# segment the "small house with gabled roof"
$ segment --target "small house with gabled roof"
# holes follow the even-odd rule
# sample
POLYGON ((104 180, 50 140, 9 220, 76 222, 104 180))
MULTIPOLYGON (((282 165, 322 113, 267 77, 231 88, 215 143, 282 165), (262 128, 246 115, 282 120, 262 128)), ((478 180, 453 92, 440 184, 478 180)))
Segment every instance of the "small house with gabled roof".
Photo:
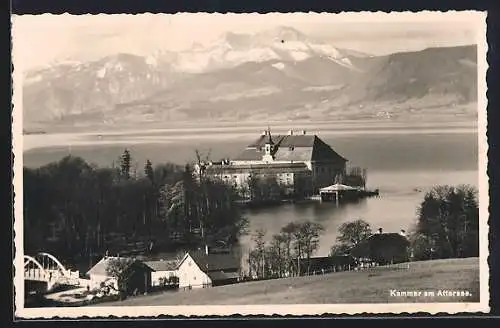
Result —
POLYGON ((150 277, 151 269, 141 262, 131 258, 121 257, 104 256, 101 260, 92 267, 87 273, 90 278, 90 282, 89 287, 92 289, 98 289, 104 285, 111 287, 118 290, 118 281, 117 272, 113 273, 112 265, 121 270, 119 274, 127 277, 127 286, 128 292, 132 292, 136 290, 139 292, 147 292, 150 285, 150 277))
POLYGON ((348 253, 358 259, 366 259, 379 265, 385 265, 406 262, 409 260, 409 252, 410 242, 404 230, 399 233, 386 233, 380 228, 377 233, 371 235, 349 250, 348 253))
POLYGON ((303 131, 298 132, 290 131, 286 135, 274 134, 269 129, 262 133, 260 137, 246 147, 242 152, 232 159, 216 163, 203 163, 197 166, 198 173, 202 171, 208 175, 217 177, 237 187, 246 186, 252 175, 269 176, 276 177, 279 184, 287 186, 293 193, 298 192, 302 194, 317 194, 321 188, 331 185, 338 176, 345 175, 347 159, 340 155, 316 135, 310 135, 303 131))
POLYGON ((170 282, 175 277, 177 277, 177 272, 178 260, 157 260, 155 261, 143 261, 144 264, 151 269, 151 286, 156 287, 161 286, 165 282, 170 282))
POLYGON ((203 288, 234 283, 239 281, 240 273, 240 260, 233 255, 228 253, 211 253, 199 251, 188 252, 179 263, 177 267, 177 272, 179 279, 179 288, 189 289, 194 288, 203 288))

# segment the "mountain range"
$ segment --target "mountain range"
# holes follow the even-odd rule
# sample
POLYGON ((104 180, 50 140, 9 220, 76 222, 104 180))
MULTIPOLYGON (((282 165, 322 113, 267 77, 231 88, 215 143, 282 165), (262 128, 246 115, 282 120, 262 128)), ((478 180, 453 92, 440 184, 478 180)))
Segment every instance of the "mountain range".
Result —
POLYGON ((47 130, 60 126, 115 126, 145 123, 168 124, 178 122, 209 121, 247 121, 377 119, 394 119, 399 117, 445 115, 472 117, 476 116, 477 88, 477 50, 475 45, 443 48, 431 48, 420 51, 377 56, 335 47, 327 42, 311 38, 288 26, 251 35, 229 32, 207 45, 194 44, 191 49, 176 52, 161 51, 145 56, 120 53, 90 62, 62 62, 48 67, 27 72, 24 77, 23 92, 24 128, 42 127, 47 130))

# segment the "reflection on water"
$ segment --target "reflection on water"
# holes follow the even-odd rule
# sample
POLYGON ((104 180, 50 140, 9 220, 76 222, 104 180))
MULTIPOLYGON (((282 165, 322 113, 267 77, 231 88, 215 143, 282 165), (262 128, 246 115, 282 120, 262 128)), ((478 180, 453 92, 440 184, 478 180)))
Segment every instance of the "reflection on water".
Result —
MULTIPOLYGON (((335 243, 338 229, 342 223, 357 219, 362 219, 368 222, 375 229, 382 228, 386 231, 398 232, 402 229, 409 231, 416 219, 416 211, 426 192, 436 184, 448 184, 452 185, 467 184, 478 186, 477 171, 426 171, 388 172, 372 172, 370 176, 371 182, 368 187, 380 189, 380 197, 369 198, 355 204, 351 204, 336 208, 334 203, 326 202, 316 202, 304 204, 289 204, 277 207, 245 212, 250 222, 249 230, 264 229, 267 233, 267 239, 277 233, 287 223, 299 220, 311 220, 322 224, 325 229, 320 239, 319 248, 316 254, 321 257, 327 255, 331 246, 335 243)), ((242 238, 241 242, 243 247, 248 249, 251 245, 251 236, 247 235, 242 238)))

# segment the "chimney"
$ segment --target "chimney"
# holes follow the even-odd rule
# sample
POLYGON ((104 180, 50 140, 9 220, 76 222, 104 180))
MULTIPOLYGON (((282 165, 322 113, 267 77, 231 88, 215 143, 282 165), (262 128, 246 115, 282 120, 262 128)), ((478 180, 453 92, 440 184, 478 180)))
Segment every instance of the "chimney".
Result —
POLYGON ((288 133, 288 135, 293 135, 293 130, 289 130, 288 133))
POLYGON ((379 228, 378 231, 379 234, 382 234, 383 233, 383 229, 381 228, 379 228))
POLYGON ((208 255, 209 253, 208 245, 205 245, 205 254, 208 255))

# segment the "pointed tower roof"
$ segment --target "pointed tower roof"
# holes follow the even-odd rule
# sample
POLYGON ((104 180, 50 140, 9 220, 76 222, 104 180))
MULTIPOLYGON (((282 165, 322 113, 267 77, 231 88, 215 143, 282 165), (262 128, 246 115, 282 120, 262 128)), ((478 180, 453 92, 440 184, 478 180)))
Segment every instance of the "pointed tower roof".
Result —
POLYGON ((274 143, 272 139, 270 127, 268 125, 268 134, 267 132, 268 139, 266 143, 272 145, 274 145, 274 143))

